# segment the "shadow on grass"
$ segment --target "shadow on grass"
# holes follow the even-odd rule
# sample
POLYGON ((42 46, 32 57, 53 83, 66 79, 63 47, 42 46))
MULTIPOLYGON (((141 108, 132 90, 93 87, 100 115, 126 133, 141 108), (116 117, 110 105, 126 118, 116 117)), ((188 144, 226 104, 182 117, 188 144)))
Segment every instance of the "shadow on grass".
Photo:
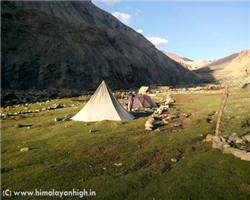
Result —
POLYGON ((21 127, 32 127, 34 125, 29 124, 25 124, 24 126, 22 123, 21 127))
POLYGON ((131 113, 135 118, 136 119, 147 117, 153 114, 152 112, 147 112, 143 113, 137 112, 133 112, 131 113))

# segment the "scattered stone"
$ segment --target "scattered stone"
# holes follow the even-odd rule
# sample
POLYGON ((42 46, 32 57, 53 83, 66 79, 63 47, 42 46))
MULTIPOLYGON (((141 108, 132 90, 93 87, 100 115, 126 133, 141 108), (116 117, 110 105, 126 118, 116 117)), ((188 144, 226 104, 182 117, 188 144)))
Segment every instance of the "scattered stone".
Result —
POLYGON ((62 118, 55 118, 54 121, 58 122, 62 120, 62 118))
POLYGON ((214 136, 210 134, 209 133, 206 137, 206 141, 208 142, 212 141, 214 136))
POLYGON ((239 158, 240 158, 247 152, 242 150, 236 149, 234 149, 232 153, 234 155, 239 158))
POLYGON ((242 150, 246 150, 247 148, 247 147, 243 145, 244 146, 240 146, 241 151, 242 150))
POLYGON ((183 125, 180 124, 174 124, 174 127, 179 127, 183 125))
POLYGON ((237 139, 241 139, 237 136, 230 135, 229 137, 229 141, 230 140, 235 142, 237 139))
POLYGON ((178 160, 177 158, 171 158, 171 162, 175 163, 179 161, 178 160))
POLYGON ((147 122, 146 120, 145 126, 148 127, 153 127, 153 122, 148 120, 147 122))
POLYGON ((246 153, 241 156, 241 160, 248 161, 250 161, 250 152, 248 152, 246 153))
POLYGON ((165 125, 169 124, 169 121, 167 119, 163 119, 162 121, 165 125))
POLYGON ((232 154, 232 153, 234 150, 234 148, 226 148, 224 149, 223 150, 223 154, 232 154))
POLYGON ((227 143, 223 145, 223 149, 232 147, 227 143))
POLYGON ((237 139, 236 139, 235 143, 238 144, 244 144, 245 142, 243 139, 239 138, 237 139))
POLYGON ((114 163, 114 166, 122 166, 122 163, 114 163))
POLYGON ((25 152, 29 150, 28 146, 27 148, 22 148, 21 147, 20 152, 25 152))
POLYGON ((248 142, 250 142, 250 133, 249 135, 245 135, 243 138, 248 142))
POLYGON ((172 120, 178 118, 180 116, 176 115, 170 115, 165 119, 170 120, 172 120))
POLYGON ((228 144, 225 142, 221 141, 220 137, 216 136, 213 137, 213 142, 212 146, 213 148, 217 148, 223 150, 223 145, 228 144))
POLYGON ((183 116, 185 116, 187 118, 191 115, 184 113, 183 116))
POLYGON ((155 120, 154 118, 150 118, 152 119, 148 119, 145 124, 145 130, 152 130, 154 126, 153 124, 155 120))
POLYGON ((226 139, 224 137, 220 136, 219 137, 222 142, 226 142, 226 139))

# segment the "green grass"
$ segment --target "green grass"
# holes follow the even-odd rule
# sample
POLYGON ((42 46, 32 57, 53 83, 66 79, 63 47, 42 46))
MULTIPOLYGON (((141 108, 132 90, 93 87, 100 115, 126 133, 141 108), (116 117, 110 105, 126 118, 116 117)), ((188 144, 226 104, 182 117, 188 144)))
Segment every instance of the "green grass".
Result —
MULTIPOLYGON (((143 116, 131 121, 121 122, 104 122, 89 123, 69 121, 61 122, 54 122, 54 118, 77 113, 82 107, 61 109, 26 115, 22 117, 12 117, 1 121, 2 129, 1 147, 2 153, 1 161, 2 189, 21 190, 34 190, 35 188, 45 190, 54 190, 90 189, 96 191, 97 196, 85 198, 87 199, 113 200, 128 199, 134 200, 139 199, 143 200, 150 199, 209 199, 250 199, 250 162, 242 161, 238 158, 227 154, 223 155, 221 151, 211 148, 211 144, 202 142, 206 135, 214 132, 217 115, 212 114, 220 109, 222 94, 201 94, 183 93, 182 96, 191 98, 193 101, 177 101, 170 110, 173 114, 178 108, 183 113, 192 114, 190 124, 186 127, 175 132, 166 131, 158 132, 150 132, 144 131, 144 125, 147 118, 143 116), (32 125, 30 130, 26 127, 14 128, 15 124, 32 125), (32 148, 27 152, 20 152, 20 149, 26 147, 32 148), (172 163, 170 158, 179 158, 178 163, 172 163), (122 163, 122 166, 114 166, 114 163, 122 163), (209 115, 215 116, 208 122, 209 115), (88 133, 91 128, 94 132, 88 133)), ((249 116, 249 93, 245 90, 235 88, 231 89, 226 111, 223 117, 221 135, 226 135, 236 131, 240 136, 249 133, 249 127, 241 127, 242 122, 249 116), (228 116, 233 118, 229 121, 228 116)), ((159 94, 155 100, 161 102, 165 100, 165 96, 159 94)), ((65 99, 63 101, 72 103, 73 99, 65 99)), ((27 197, 23 199, 37 199, 34 197, 27 197)), ((31 106, 36 109, 36 104, 31 106)), ((11 199, 18 199, 16 196, 11 199)))

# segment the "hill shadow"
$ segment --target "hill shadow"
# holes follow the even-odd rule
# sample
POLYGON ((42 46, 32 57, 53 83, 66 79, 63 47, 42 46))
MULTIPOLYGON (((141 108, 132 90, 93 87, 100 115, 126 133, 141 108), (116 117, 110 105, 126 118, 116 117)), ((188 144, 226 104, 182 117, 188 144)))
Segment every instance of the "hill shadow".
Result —
POLYGON ((198 70, 193 70, 193 72, 200 76, 201 76, 201 77, 205 83, 209 83, 218 84, 220 83, 218 82, 213 74, 214 71, 216 71, 216 70, 212 70, 208 67, 203 67, 205 68, 196 69, 198 70))

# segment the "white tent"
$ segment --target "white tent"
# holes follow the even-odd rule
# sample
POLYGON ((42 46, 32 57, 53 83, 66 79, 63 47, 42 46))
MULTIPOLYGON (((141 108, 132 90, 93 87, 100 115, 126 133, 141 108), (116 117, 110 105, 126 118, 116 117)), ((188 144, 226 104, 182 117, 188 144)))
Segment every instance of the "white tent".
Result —
POLYGON ((111 91, 105 83, 104 81, 103 81, 95 92, 91 98, 83 108, 73 117, 72 116, 72 120, 77 121, 90 122, 106 120, 114 121, 129 120, 134 119, 134 116, 129 113, 119 102, 114 96, 111 91))

